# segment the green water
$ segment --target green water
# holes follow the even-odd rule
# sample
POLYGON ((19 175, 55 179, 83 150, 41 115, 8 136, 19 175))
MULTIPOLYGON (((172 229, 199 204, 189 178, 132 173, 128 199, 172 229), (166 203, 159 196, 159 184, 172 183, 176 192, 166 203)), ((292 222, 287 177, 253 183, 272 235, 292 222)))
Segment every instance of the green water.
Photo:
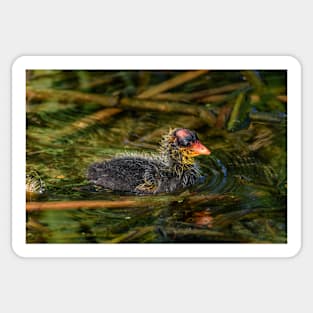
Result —
MULTIPOLYGON (((127 242, 164 243, 201 242, 206 243, 287 243, 287 223, 286 122, 284 118, 275 121, 275 116, 286 114, 286 104, 277 100, 275 91, 285 93, 286 73, 282 71, 260 72, 264 83, 261 92, 248 76, 249 88, 227 92, 227 98, 221 101, 203 102, 198 100, 176 101, 185 105, 201 105, 218 117, 222 108, 234 108, 239 94, 244 93, 246 100, 241 112, 234 124, 215 127, 194 115, 139 109, 125 109, 109 118, 92 121, 80 129, 79 122, 104 109, 102 105, 90 102, 68 101, 53 96, 42 99, 27 97, 27 173, 33 175, 41 192, 27 197, 30 202, 101 200, 113 201, 136 200, 138 205, 109 208, 105 207, 27 212, 27 243, 94 243, 127 242), (120 152, 156 152, 161 135, 176 127, 189 127, 196 130, 202 143, 212 151, 212 155, 197 157, 204 179, 196 186, 176 193, 147 196, 120 194, 105 190, 96 191, 86 180, 86 171, 90 163, 110 158, 120 152), (263 112, 272 118, 249 119, 250 112, 263 112), (256 102, 249 99, 252 94, 260 95, 256 102)), ((49 71, 28 71, 27 86, 39 90, 70 90, 96 95, 106 95, 133 98, 144 90, 179 74, 167 71, 157 72, 49 71)), ((187 94, 243 81, 243 73, 238 71, 214 71, 176 87, 166 92, 187 94)))

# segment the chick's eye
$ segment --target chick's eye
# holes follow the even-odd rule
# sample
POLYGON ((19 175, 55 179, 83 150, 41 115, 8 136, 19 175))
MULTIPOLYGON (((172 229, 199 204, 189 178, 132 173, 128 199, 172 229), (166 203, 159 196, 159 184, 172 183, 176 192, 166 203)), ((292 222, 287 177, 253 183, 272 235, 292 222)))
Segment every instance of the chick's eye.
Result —
POLYGON ((180 145, 186 147, 190 146, 191 145, 191 141, 187 139, 183 139, 182 141, 181 139, 180 145))

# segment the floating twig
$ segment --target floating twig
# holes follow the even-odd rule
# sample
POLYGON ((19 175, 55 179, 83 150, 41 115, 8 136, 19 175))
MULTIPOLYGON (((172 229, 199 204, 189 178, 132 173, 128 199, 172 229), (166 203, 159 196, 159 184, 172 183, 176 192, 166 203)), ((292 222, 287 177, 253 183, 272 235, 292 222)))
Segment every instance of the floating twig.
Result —
POLYGON ((231 113, 227 127, 228 130, 234 130, 239 122, 240 121, 240 117, 241 109, 245 99, 245 93, 241 92, 238 96, 235 102, 233 109, 231 113))
POLYGON ((250 112, 249 114, 249 118, 253 121, 265 122, 270 123, 281 123, 286 122, 287 118, 287 115, 284 113, 279 113, 261 112, 250 112))
POLYGON ((35 211, 58 210, 68 210, 83 209, 81 208, 88 209, 95 209, 100 208, 104 209, 125 208, 142 207, 150 205, 143 201, 133 200, 109 201, 103 200, 99 201, 95 200, 84 200, 80 201, 62 201, 34 202, 26 203, 26 211, 29 212, 35 211))
POLYGON ((195 99, 209 96, 213 95, 222 94, 228 92, 235 91, 240 89, 244 89, 248 87, 250 85, 249 84, 245 82, 241 82, 239 83, 235 83, 229 84, 219 87, 214 88, 210 88, 210 89, 197 92, 191 94, 192 99, 195 99))
POLYGON ((53 100, 57 100, 63 103, 83 103, 81 104, 92 103, 99 104, 108 107, 112 107, 117 105, 118 101, 118 97, 116 96, 97 95, 93 94, 75 91, 65 90, 42 89, 38 89, 30 87, 27 87, 26 92, 26 97, 28 101, 33 100, 42 101, 49 100, 49 101, 53 100))
POLYGON ((58 210, 72 210, 84 208, 85 209, 92 209, 101 208, 105 209, 124 208, 133 208, 146 207, 160 205, 168 205, 171 201, 178 202, 178 201, 182 202, 186 199, 190 203, 202 203, 206 201, 223 200, 228 199, 232 200, 234 198, 223 195, 213 195, 215 194, 204 196, 189 196, 184 193, 178 195, 169 195, 162 197, 125 197, 115 201, 103 200, 92 200, 70 201, 56 201, 36 202, 32 202, 26 203, 26 211, 29 212, 35 211, 58 210))
POLYGON ((248 87, 248 83, 243 82, 245 83, 236 83, 230 84, 215 88, 209 88, 204 90, 188 93, 165 93, 159 94, 153 97, 154 99, 163 100, 177 101, 184 100, 188 100, 188 101, 200 99, 201 102, 216 102, 222 100, 223 100, 228 96, 222 93, 233 91, 244 88, 248 87), (218 95, 220 96, 210 97, 214 95, 218 95), (219 95, 222 94, 224 95, 219 95))
POLYGON ((213 103, 224 102, 234 97, 234 95, 230 94, 221 94, 219 95, 213 95, 202 98, 198 100, 199 102, 204 103, 213 103))
POLYGON ((207 70, 199 70, 197 71, 192 71, 184 72, 170 79, 155 86, 151 87, 147 90, 138 95, 139 100, 140 99, 144 99, 151 98, 163 92, 178 86, 189 81, 207 73, 209 71, 207 70))
POLYGON ((245 77, 252 87, 254 87, 256 92, 261 95, 264 91, 265 86, 262 80, 257 71, 250 70, 246 70, 241 72, 244 77, 245 77))

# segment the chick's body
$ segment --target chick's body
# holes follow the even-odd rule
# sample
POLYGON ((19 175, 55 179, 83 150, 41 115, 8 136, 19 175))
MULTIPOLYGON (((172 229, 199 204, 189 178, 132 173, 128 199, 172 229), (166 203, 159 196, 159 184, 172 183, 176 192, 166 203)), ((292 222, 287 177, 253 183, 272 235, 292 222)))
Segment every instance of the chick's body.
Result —
POLYGON ((195 184, 200 177, 200 172, 198 167, 193 161, 193 156, 201 154, 208 154, 211 152, 199 142, 195 134, 189 130, 181 129, 177 129, 166 135, 161 143, 160 154, 156 155, 146 156, 142 154, 119 156, 104 162, 92 164, 88 169, 87 178, 93 183, 108 189, 126 192, 134 192, 138 194, 149 194, 165 192, 172 192, 195 184), (187 140, 183 143, 178 141, 181 139, 191 134, 190 140, 187 140))

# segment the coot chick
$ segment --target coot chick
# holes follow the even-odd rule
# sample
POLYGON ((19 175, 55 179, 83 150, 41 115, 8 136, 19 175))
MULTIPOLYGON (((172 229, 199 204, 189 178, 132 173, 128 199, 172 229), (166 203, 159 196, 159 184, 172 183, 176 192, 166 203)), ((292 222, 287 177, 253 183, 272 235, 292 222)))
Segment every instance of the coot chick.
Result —
POLYGON ((87 173, 87 178, 94 184, 114 191, 133 192, 137 194, 151 194, 172 192, 195 184, 201 176, 199 169, 193 158, 199 155, 208 155, 212 152, 199 141, 196 133, 188 129, 180 128, 170 131, 161 141, 159 154, 149 155, 141 154, 119 155, 110 160, 99 163, 95 163, 90 166, 87 173))

